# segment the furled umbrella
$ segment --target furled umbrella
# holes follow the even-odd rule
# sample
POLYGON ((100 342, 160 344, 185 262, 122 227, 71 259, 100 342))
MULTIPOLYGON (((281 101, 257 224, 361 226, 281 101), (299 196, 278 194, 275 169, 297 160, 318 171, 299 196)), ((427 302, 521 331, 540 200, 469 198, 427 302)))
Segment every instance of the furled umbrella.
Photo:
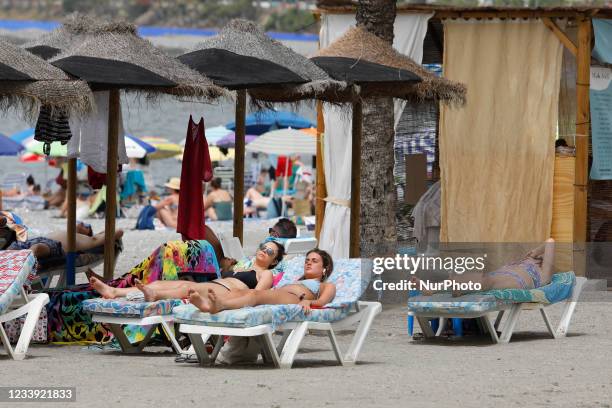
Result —
POLYGON ((207 39, 196 46, 195 50, 179 57, 179 59, 210 78, 218 85, 237 91, 236 110, 236 151, 234 187, 234 235, 242 239, 243 222, 242 215, 242 199, 244 191, 244 134, 254 132, 246 131, 244 125, 246 110, 246 93, 255 90, 269 90, 275 94, 289 93, 300 96, 289 101, 302 100, 318 91, 345 88, 345 84, 334 80, 307 59, 267 36, 260 27, 250 21, 236 19, 231 21, 215 36, 207 39))
POLYGON ((85 81, 95 90, 110 90, 109 107, 107 183, 106 231, 104 276, 111 279, 114 254, 114 241, 116 202, 117 155, 119 104, 119 89, 141 92, 151 97, 162 93, 206 101, 212 100, 228 94, 222 89, 216 86, 208 79, 156 48, 150 42, 136 35, 136 26, 123 22, 102 22, 89 18, 87 22, 75 27, 75 31, 81 34, 83 39, 75 42, 50 59, 51 63, 66 72, 85 81))

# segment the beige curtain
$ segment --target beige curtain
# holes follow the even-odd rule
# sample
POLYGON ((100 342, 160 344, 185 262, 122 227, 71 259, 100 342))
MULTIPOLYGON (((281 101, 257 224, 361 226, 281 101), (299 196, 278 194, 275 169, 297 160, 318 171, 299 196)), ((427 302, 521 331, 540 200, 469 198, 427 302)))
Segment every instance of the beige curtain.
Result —
POLYGON ((447 78, 465 83, 467 87, 467 106, 462 109, 443 107, 441 111, 440 138, 440 152, 442 191, 441 216, 441 242, 540 242, 550 235, 551 224, 554 157, 554 143, 557 124, 562 45, 541 21, 496 21, 482 22, 470 21, 445 22, 444 74, 447 78))

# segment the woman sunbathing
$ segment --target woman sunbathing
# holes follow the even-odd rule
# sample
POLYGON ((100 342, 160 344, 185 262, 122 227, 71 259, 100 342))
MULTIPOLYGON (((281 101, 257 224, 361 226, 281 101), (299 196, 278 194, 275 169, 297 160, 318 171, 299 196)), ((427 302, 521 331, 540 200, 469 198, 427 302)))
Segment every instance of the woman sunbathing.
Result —
MULTIPOLYGON (((485 273, 471 272, 467 272, 463 274, 453 274, 452 279, 458 283, 477 282, 481 284, 481 290, 485 291, 495 289, 533 289, 549 284, 553 274, 555 241, 551 238, 544 242, 544 244, 527 253, 525 257, 519 261, 511 263, 491 272, 485 273)), ((418 278, 413 277, 412 280, 424 295, 429 295, 434 292, 423 289, 418 278)), ((461 295, 457 291, 454 295, 461 295)))
POLYGON ((322 307, 334 299, 336 291, 335 284, 325 282, 332 272, 333 268, 333 262, 331 256, 325 251, 316 248, 307 253, 304 266, 304 276, 294 283, 288 283, 273 289, 263 290, 241 290, 222 292, 209 290, 208 296, 203 296, 199 291, 190 291, 189 296, 190 302, 203 312, 215 313, 228 309, 237 309, 248 306, 255 306, 265 304, 297 304, 301 305, 305 313, 309 314, 313 306, 322 307))
POLYGON ((260 245, 254 259, 244 267, 239 264, 233 266, 232 270, 222 271, 222 278, 209 282, 200 283, 180 280, 176 281, 158 280, 145 285, 137 281, 136 287, 124 288, 116 288, 107 285, 97 278, 92 276, 89 281, 92 286, 102 297, 112 299, 118 297, 132 296, 140 290, 144 295, 145 301, 155 301, 161 299, 174 299, 187 298, 190 293, 197 293, 206 298, 210 292, 215 294, 250 289, 268 289, 272 287, 273 277, 271 269, 283 259, 284 249, 282 245, 273 241, 260 245))
MULTIPOLYGON (((6 225, 6 221, 0 215, 0 237, 6 237, 6 249, 11 250, 19 250, 30 249, 35 257, 39 259, 50 257, 61 257, 65 256, 65 250, 68 245, 68 235, 66 231, 58 231, 50 233, 45 236, 36 237, 22 241, 16 240, 16 236, 6 225)), ((77 223, 76 228, 76 234, 75 249, 77 252, 84 251, 100 246, 104 245, 105 235, 104 231, 94 235, 90 225, 82 223, 77 223)), ((123 232, 120 228, 115 231, 115 240, 119 239, 123 236, 123 232)))

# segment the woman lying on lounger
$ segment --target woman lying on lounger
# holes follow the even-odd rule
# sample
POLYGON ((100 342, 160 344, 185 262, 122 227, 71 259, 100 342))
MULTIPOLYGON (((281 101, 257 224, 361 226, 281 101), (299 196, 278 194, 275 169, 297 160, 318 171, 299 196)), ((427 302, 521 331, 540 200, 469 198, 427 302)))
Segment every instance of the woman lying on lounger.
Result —
POLYGON ((277 242, 271 241, 260 245, 255 257, 248 270, 241 268, 237 265, 233 266, 231 270, 223 271, 220 278, 210 282, 195 282, 180 280, 175 281, 165 280, 158 280, 145 285, 137 281, 136 287, 124 288, 116 288, 107 285, 97 278, 92 276, 89 281, 93 288, 105 298, 112 298, 131 296, 139 291, 143 293, 146 301, 155 301, 161 299, 174 299, 187 298, 191 292, 197 293, 206 298, 210 292, 217 294, 252 289, 268 289, 272 287, 273 277, 271 269, 282 260, 284 253, 284 247, 277 242))
MULTIPOLYGON (((68 235, 66 231, 58 231, 50 233, 45 236, 36 237, 22 241, 17 240, 15 234, 9 227, 4 216, 0 215, 0 242, 5 242, 6 249, 11 250, 19 250, 30 249, 35 257, 39 259, 50 257, 61 257, 65 256, 65 250, 68 245, 68 235)), ((104 245, 105 235, 104 231, 94 235, 90 225, 82 223, 78 223, 76 227, 76 234, 75 249, 77 252, 82 251, 86 251, 93 248, 104 245)), ((120 228, 115 231, 115 239, 119 239, 123 236, 123 232, 120 228)))
POLYGON ((309 314, 313 306, 322 307, 334 299, 336 291, 335 285, 324 281, 331 275, 333 268, 333 262, 331 256, 325 251, 316 248, 306 254, 303 278, 293 283, 289 283, 266 290, 241 290, 222 292, 209 290, 207 298, 196 291, 189 291, 190 302, 202 311, 213 313, 228 309, 237 309, 248 306, 255 306, 265 304, 297 304, 301 305, 305 313, 309 314))
MULTIPOLYGON (((481 283, 481 291, 496 289, 532 289, 547 285, 551 282, 553 273, 555 243, 552 238, 545 241, 544 244, 532 250, 521 260, 504 266, 494 271, 486 273, 471 272, 467 272, 463 274, 454 274, 451 278, 458 283, 475 282, 481 283)), ((415 277, 411 278, 424 295, 429 295, 433 292, 420 288, 419 279, 415 277)), ((462 293, 454 292, 454 296, 462 293)))

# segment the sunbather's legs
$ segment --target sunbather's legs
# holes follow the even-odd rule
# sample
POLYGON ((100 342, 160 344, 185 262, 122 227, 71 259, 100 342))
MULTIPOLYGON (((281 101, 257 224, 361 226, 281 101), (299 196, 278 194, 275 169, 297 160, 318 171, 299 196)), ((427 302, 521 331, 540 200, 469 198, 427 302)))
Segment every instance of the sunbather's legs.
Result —
POLYGON ((96 292, 97 292, 104 298, 109 299, 113 299, 119 297, 124 297, 138 289, 133 287, 127 288, 117 288, 109 286, 97 278, 92 276, 89 280, 90 284, 96 292))
POLYGON ((209 289, 208 297, 208 301, 196 292, 190 292, 190 302, 203 311, 213 313, 229 309, 238 309, 243 307, 260 305, 265 304, 294 304, 298 303, 299 299, 296 295, 283 290, 278 289, 276 290, 254 290, 240 291, 238 294, 234 293, 228 293, 220 295, 209 289))
POLYGON ((552 276, 554 273, 554 263, 555 243, 554 239, 550 238, 551 239, 546 240, 543 249, 543 257, 541 267, 542 274, 541 279, 543 285, 548 284, 551 280, 552 276))
POLYGON ((144 293, 145 299, 147 301, 154 301, 164 299, 181 299, 189 297, 189 293, 193 291, 204 297, 208 296, 209 291, 217 292, 224 294, 229 291, 226 287, 214 283, 206 282, 200 283, 189 281, 180 281, 155 281, 145 285, 140 284, 137 282, 136 287, 144 293))
MULTIPOLYGON (((84 251, 100 246, 104 245, 105 239, 104 231, 90 237, 90 236, 82 234, 76 234, 76 251, 84 251)), ((53 240, 58 241, 62 244, 62 248, 65 252, 68 247, 68 241, 67 232, 58 232, 56 233, 49 234, 48 238, 53 240)), ((117 229, 115 232, 115 240, 120 239, 123 235, 123 230, 117 229)))

